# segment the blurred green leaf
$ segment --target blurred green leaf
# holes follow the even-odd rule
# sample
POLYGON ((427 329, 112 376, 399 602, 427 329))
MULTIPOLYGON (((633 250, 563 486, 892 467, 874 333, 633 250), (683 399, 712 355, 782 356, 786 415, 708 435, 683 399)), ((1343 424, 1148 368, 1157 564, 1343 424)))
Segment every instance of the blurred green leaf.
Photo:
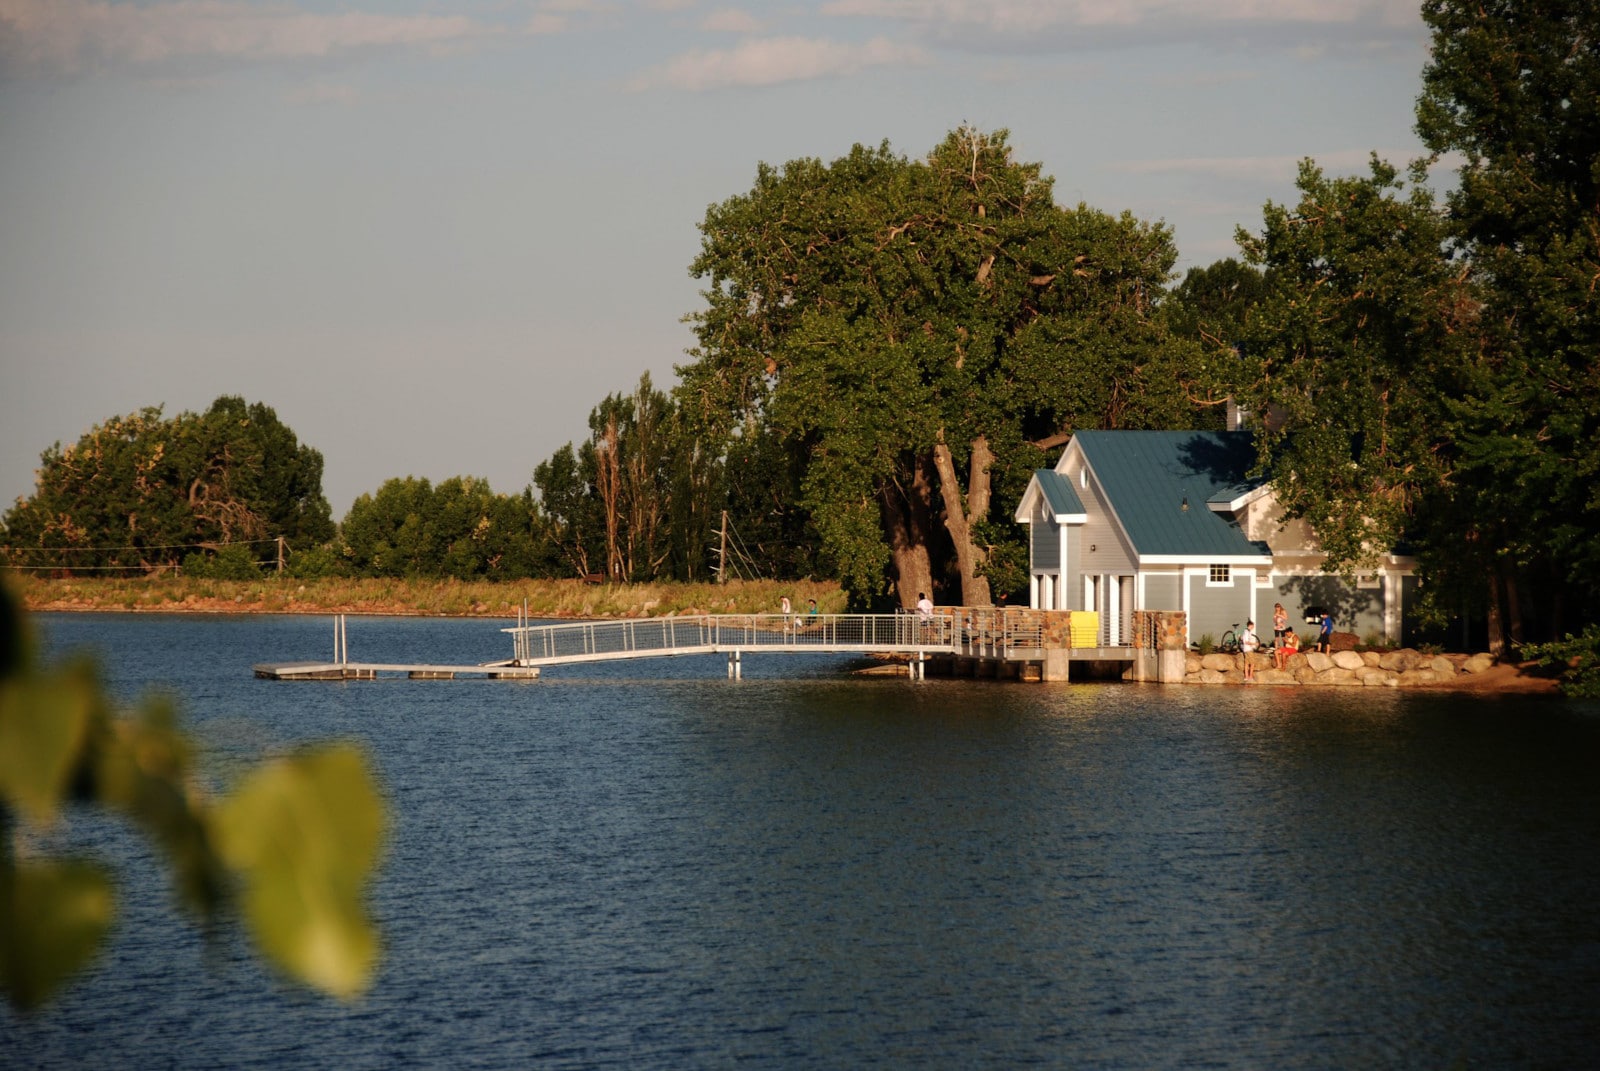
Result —
POLYGON ((37 824, 44 825, 53 821, 71 775, 78 763, 95 702, 90 683, 81 677, 56 674, 46 677, 23 677, 0 684, 0 798, 37 824))
POLYGON ((175 889, 184 905, 208 917, 225 901, 226 882, 221 863, 211 845, 205 814, 207 805, 191 781, 191 745, 177 726, 177 714, 168 700, 157 698, 144 701, 136 718, 118 718, 99 744, 95 769, 96 799, 137 823, 163 849, 172 866, 175 889))
POLYGON ((80 862, 34 861, 20 863, 14 868, 0 868, 0 980, 15 1005, 26 1010, 40 1006, 92 958, 113 921, 115 910, 112 882, 98 867, 80 862))
POLYGON ((386 820, 384 808, 360 750, 350 745, 334 745, 267 763, 219 808, 214 832, 218 851, 242 877, 244 913, 262 953, 292 976, 343 999, 357 996, 370 985, 378 954, 377 935, 364 910, 364 889, 379 859, 386 820))

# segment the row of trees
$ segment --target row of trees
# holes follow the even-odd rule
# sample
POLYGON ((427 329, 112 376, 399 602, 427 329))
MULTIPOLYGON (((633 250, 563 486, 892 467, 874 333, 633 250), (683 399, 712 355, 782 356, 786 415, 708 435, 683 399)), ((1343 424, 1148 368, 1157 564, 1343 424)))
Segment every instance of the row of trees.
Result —
POLYGON ((1463 157, 1455 189, 1440 203, 1427 191, 1420 163, 1406 179, 1376 158, 1365 178, 1329 178, 1309 163, 1302 168, 1296 206, 1267 205, 1260 234, 1239 233, 1240 245, 1263 283, 1242 322, 1240 360, 1232 388, 1266 416, 1259 439, 1263 466, 1278 475, 1286 508, 1309 519, 1340 560, 1352 561, 1403 539, 1420 555, 1433 610, 1482 615, 1493 648, 1558 634, 1600 615, 1600 303, 1600 8, 1564 0, 1427 1, 1422 10, 1434 40, 1417 107, 1417 132, 1432 152, 1463 157))
POLYGON ((1076 429, 1218 427, 1229 396, 1256 414, 1261 470, 1274 474, 1286 509, 1313 522, 1337 563, 1353 568, 1401 541, 1421 556, 1435 613, 1479 615, 1498 643, 1600 617, 1600 350, 1594 296, 1600 273, 1600 82, 1596 8, 1568 0, 1427 0, 1422 13, 1434 36, 1416 127, 1435 157, 1403 172, 1375 157, 1366 176, 1330 177, 1307 161, 1295 205, 1265 205, 1260 231, 1239 230, 1242 258, 1194 270, 1175 288, 1173 237, 1164 225, 1056 202, 1041 165, 1015 160, 1006 133, 958 128, 920 160, 861 145, 831 164, 808 158, 759 168, 752 189, 708 208, 692 273, 704 282, 704 306, 691 317, 698 341, 669 393, 642 377, 633 393, 608 396, 590 413, 588 434, 538 464, 520 496, 497 496, 481 480, 395 480, 357 501, 334 537, 317 481, 321 461, 262 407, 222 398, 206 415, 163 422, 155 410, 106 424, 72 447, 47 452, 38 495, 5 515, 12 548, 75 549, 101 541, 152 547, 106 557, 107 564, 162 563, 154 546, 286 534, 302 570, 425 576, 595 575, 617 581, 703 578, 743 548, 767 576, 833 575, 861 601, 932 590, 944 601, 980 604, 1024 587, 1026 551, 1008 513, 1029 476, 1076 429), (1447 152, 1464 158, 1456 188, 1441 202, 1427 188, 1425 167, 1447 152))

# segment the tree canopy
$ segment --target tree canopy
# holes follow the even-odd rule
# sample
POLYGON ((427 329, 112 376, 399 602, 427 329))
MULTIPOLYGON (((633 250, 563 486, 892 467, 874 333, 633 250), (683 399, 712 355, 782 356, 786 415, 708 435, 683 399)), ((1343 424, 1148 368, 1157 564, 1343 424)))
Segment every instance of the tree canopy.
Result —
POLYGON ((98 424, 72 445, 56 444, 43 453, 34 495, 17 501, 5 514, 5 554, 10 564, 33 569, 155 569, 173 567, 198 547, 214 550, 232 544, 258 544, 261 558, 272 557, 271 542, 282 536, 292 549, 309 548, 333 537, 330 509, 321 488, 323 460, 319 452, 301 443, 269 406, 224 395, 202 415, 187 411, 167 420, 156 406, 98 424))
POLYGON ((1009 495, 1043 457, 1039 445, 1074 427, 1165 427, 1189 419, 1185 366, 1191 346, 1169 335, 1155 309, 1176 257, 1166 228, 1130 217, 1056 206, 1040 165, 1015 161, 1005 133, 961 128, 919 161, 860 145, 829 165, 812 158, 759 167, 753 188, 708 209, 692 274, 707 281, 705 308, 693 316, 699 343, 681 373, 680 398, 690 420, 713 436, 772 427, 804 457, 801 493, 827 562, 849 589, 863 596, 883 590, 891 572, 904 605, 950 576, 965 603, 989 602, 990 517, 997 491, 1009 495))

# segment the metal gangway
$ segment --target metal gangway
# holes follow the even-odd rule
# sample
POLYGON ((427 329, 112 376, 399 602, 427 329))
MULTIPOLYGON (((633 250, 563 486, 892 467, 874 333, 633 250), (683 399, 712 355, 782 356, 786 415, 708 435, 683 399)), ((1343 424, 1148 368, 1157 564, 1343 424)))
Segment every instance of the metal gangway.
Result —
POLYGON ((950 613, 898 614, 729 614, 593 621, 519 626, 501 630, 513 636, 514 653, 509 666, 532 667, 634 658, 727 653, 730 678, 740 677, 742 655, 749 651, 831 653, 904 653, 912 655, 912 673, 922 677, 929 654, 962 652, 963 631, 958 618, 950 613))

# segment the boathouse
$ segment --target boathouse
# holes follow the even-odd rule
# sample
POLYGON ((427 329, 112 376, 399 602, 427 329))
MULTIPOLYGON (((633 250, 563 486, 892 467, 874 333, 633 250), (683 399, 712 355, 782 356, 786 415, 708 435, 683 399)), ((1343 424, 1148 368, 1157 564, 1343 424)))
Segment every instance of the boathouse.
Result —
POLYGON ((1217 638, 1251 620, 1270 642, 1274 602, 1284 604, 1293 627, 1303 635, 1318 611, 1332 613, 1337 630, 1403 642, 1415 590, 1415 563, 1408 555, 1385 553, 1375 569, 1349 580, 1329 571, 1317 536, 1303 520, 1283 518, 1271 481, 1248 476, 1257 456, 1249 431, 1080 431, 1070 439, 1053 469, 1036 469, 1016 509, 1015 520, 1029 527, 1031 608, 1094 611, 1100 614, 1103 647, 1127 645, 1135 610, 1184 611, 1191 643, 1205 634, 1217 638))

